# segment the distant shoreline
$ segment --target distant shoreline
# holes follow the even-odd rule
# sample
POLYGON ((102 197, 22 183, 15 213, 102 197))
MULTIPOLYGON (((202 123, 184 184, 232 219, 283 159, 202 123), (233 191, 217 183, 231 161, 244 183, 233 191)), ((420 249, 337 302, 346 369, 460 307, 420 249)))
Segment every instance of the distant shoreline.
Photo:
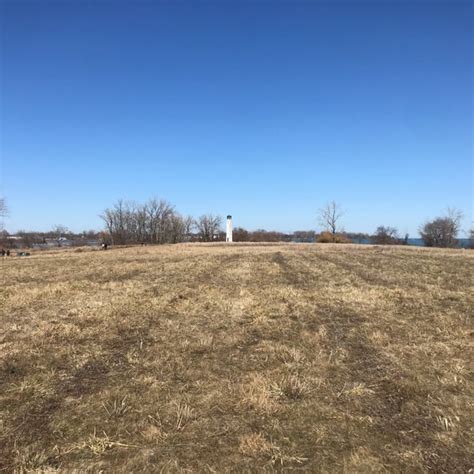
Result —
MULTIPOLYGON (((425 247, 425 245, 422 239, 420 238, 408 238, 407 243, 410 246, 425 247)), ((468 238, 459 238, 458 241, 458 248, 468 248, 470 243, 470 239, 468 238)), ((358 244, 365 245, 373 243, 368 239, 353 239, 352 242, 358 244)))

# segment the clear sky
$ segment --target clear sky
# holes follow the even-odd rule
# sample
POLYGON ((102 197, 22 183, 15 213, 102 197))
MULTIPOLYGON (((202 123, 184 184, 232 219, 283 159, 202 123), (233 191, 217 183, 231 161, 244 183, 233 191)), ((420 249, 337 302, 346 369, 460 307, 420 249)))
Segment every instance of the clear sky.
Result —
POLYGON ((234 216, 234 226, 280 230, 317 229, 317 209, 330 199, 340 202, 346 211, 343 224, 347 231, 373 231, 379 224, 390 225, 413 236, 424 219, 437 216, 451 205, 465 212, 464 229, 472 222, 473 186, 473 3, 456 1, 286 1, 152 2, 138 1, 1 1, 1 191, 7 198, 11 216, 4 222, 10 232, 22 229, 46 230, 58 223, 76 231, 102 227, 98 214, 119 198, 141 201, 153 196, 170 200, 180 212, 196 216, 208 212, 234 216))

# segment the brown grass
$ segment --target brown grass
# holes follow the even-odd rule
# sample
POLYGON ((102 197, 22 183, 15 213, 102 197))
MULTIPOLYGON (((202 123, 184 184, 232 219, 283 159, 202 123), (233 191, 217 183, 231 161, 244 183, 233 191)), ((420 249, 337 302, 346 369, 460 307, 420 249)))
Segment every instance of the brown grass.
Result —
POLYGON ((0 471, 5 472, 198 472, 299 470, 318 472, 466 472, 473 468, 472 306, 473 255, 470 251, 328 245, 185 245, 112 249, 106 252, 81 251, 38 252, 29 257, 1 260, 0 317, 0 471))

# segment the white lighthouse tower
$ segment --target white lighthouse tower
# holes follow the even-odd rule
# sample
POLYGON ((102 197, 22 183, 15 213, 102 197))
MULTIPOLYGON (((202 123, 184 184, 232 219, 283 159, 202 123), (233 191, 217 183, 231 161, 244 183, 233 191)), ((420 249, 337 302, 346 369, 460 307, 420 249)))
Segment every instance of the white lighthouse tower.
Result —
POLYGON ((232 233, 233 229, 232 224, 232 217, 231 215, 227 215, 226 230, 226 242, 232 242, 232 233))

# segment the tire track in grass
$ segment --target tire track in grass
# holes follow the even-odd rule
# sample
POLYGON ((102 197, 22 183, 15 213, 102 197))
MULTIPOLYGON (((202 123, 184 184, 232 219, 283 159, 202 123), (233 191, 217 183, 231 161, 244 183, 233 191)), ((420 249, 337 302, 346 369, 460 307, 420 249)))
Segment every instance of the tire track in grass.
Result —
MULTIPOLYGON (((340 359, 330 367, 328 374, 331 403, 344 417, 337 429, 343 440, 338 450, 346 461, 358 450, 370 445, 372 453, 378 457, 382 465, 398 466, 403 470, 416 468, 418 465, 441 472, 447 472, 450 468, 460 472, 469 469, 469 462, 462 457, 463 450, 454 444, 450 447, 436 440, 439 427, 426 401, 433 395, 431 387, 422 386, 413 375, 403 369, 403 361, 396 363, 368 338, 365 328, 367 319, 340 301, 337 306, 316 304, 314 318, 327 329, 326 350, 331 354, 340 355, 340 359), (372 421, 362 432, 357 425, 358 418, 372 421), (408 453, 418 453, 417 458, 409 460, 408 453)), ((277 252, 272 260, 279 265, 282 280, 287 284, 294 285, 298 288, 307 287, 308 283, 317 282, 311 269, 319 261, 340 267, 340 262, 319 253, 311 254, 311 258, 300 259, 277 252)), ((343 271, 353 279, 361 278, 368 287, 379 284, 378 278, 368 278, 356 265, 348 264, 343 266, 343 271)), ((383 323, 376 321, 374 327, 383 323)))
POLYGON ((385 286, 385 287, 394 288, 399 286, 400 282, 388 276, 383 272, 376 268, 367 266, 359 262, 355 259, 349 262, 341 260, 337 255, 322 252, 317 254, 319 260, 325 261, 338 267, 340 270, 345 272, 352 277, 355 277, 370 285, 385 286))
MULTIPOLYGON (((19 459, 16 453, 48 455, 49 459, 37 459, 39 469, 91 469, 156 471, 162 465, 196 471, 238 472, 302 470, 308 472, 468 472, 468 463, 468 374, 459 373, 464 385, 446 389, 435 380, 453 365, 432 365, 433 347, 427 342, 425 355, 414 351, 398 326, 386 329, 399 319, 410 329, 428 337, 438 332, 415 325, 414 319, 428 310, 440 310, 438 300, 409 315, 392 306, 382 304, 384 298, 394 298, 391 286, 364 280, 355 270, 380 256, 368 250, 346 250, 290 246, 248 248, 231 246, 194 248, 199 257, 189 258, 192 252, 157 248, 138 262, 124 257, 116 261, 105 252, 96 270, 117 275, 143 268, 143 277, 131 274, 133 286, 109 285, 107 293, 89 284, 71 288, 106 302, 110 311, 96 311, 102 325, 85 326, 91 345, 81 336, 74 340, 62 335, 78 351, 91 350, 86 365, 74 366, 67 350, 63 359, 57 352, 62 338, 44 338, 34 358, 21 356, 36 372, 37 358, 51 354, 41 362, 46 369, 66 371, 68 378, 42 397, 25 389, 22 395, 8 391, 9 405, 1 407, 11 441, 4 449, 9 470, 24 468, 31 458, 19 459), (112 440, 140 447, 127 450, 111 449, 96 455, 83 450, 72 453, 67 448, 80 443, 109 416, 99 402, 112 403, 120 394, 131 408, 120 420, 110 420, 106 431, 112 440), (242 452, 240 440, 256 434, 274 450, 264 453, 242 452), (268 395, 275 412, 265 411, 263 405, 244 404, 251 389, 257 397, 268 395), (176 407, 189 407, 193 413, 184 429, 176 429, 176 407), (300 382, 308 389, 296 394, 287 382, 300 382), (165 436, 142 437, 153 427, 162 431, 165 436), (338 259, 347 259, 355 268, 338 266, 338 259), (435 419, 444 410, 444 432, 435 419), (71 399, 69 409, 62 404, 63 393, 71 399), (65 457, 55 457, 54 445, 61 449, 65 457), (466 432, 450 427, 451 420, 466 432), (385 339, 373 338, 379 330, 385 339), (385 350, 393 342, 397 350, 385 350), (154 455, 149 459, 141 458, 148 452, 154 455), (148 414, 155 419, 150 427, 148 414), (65 429, 60 438, 57 429, 65 429)), ((402 265, 394 264, 391 276, 399 279, 398 288, 409 291, 409 282, 416 277, 416 265, 407 267, 412 276, 406 280, 402 265)), ((10 361, 8 383, 18 383, 24 376, 21 361, 10 361)), ((465 348, 465 340, 446 335, 446 346, 465 348)), ((51 305, 51 318, 60 315, 61 304, 51 305)), ((65 275, 71 283, 78 274, 70 266, 65 275)), ((25 343, 39 334, 25 332, 25 343)), ((391 263, 384 257, 378 265, 389 268, 391 263)), ((58 264, 48 274, 57 279, 58 264)), ((465 286, 459 286, 466 307, 465 286)), ((439 281, 439 294, 446 295, 439 281)), ((54 374, 47 380, 59 381, 54 374)), ((449 272, 457 271, 452 262, 449 272)))

